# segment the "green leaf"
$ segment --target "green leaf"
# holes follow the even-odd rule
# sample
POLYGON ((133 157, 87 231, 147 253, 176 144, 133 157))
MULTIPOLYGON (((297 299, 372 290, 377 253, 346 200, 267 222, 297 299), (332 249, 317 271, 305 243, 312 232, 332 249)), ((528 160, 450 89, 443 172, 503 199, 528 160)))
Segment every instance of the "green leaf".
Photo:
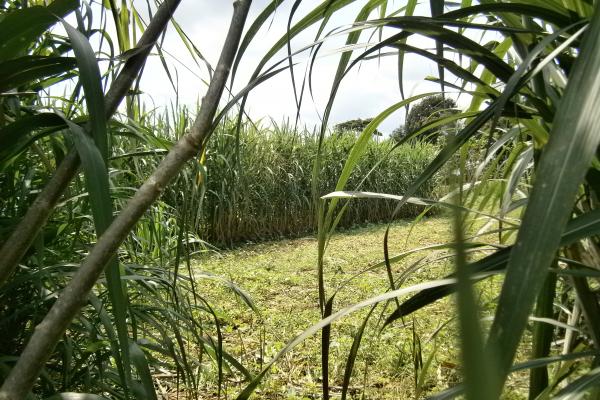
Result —
MULTIPOLYGON (((311 11, 303 18, 288 30, 267 52, 260 61, 256 68, 252 79, 254 79, 260 72, 266 63, 280 50, 287 44, 287 42, 301 33, 314 24, 355 1, 356 0, 325 0, 311 11)), ((269 5, 273 10, 276 5, 274 2, 269 5)), ((237 58, 241 58, 242 53, 239 53, 237 58)))
POLYGON ((572 382, 558 393, 554 398, 554 400, 576 400, 584 398, 589 390, 600 386, 600 367, 594 369, 572 382))
MULTIPOLYGON (((551 364, 561 362, 577 360, 581 358, 594 357, 600 355, 595 351, 586 351, 584 352, 578 352, 529 360, 521 363, 516 364, 510 369, 511 373, 514 372, 536 368, 545 367, 551 364)), ((430 400, 443 400, 452 399, 462 394, 464 390, 464 385, 458 385, 428 398, 430 400)))
MULTIPOLYGON (((381 0, 370 0, 360 11, 355 19, 354 23, 359 23, 365 21, 373 10, 381 5, 385 1, 381 0)), ((346 51, 342 53, 340 59, 335 76, 334 81, 338 80, 344 73, 352 55, 352 51, 346 51)), ((357 43, 359 38, 362 31, 360 30, 352 30, 348 35, 346 42, 346 47, 350 46, 357 43)))
POLYGON ((460 330, 461 356, 466 388, 466 398, 473 400, 488 398, 490 385, 495 376, 495 365, 494 354, 484 352, 484 341, 480 321, 479 311, 473 291, 472 272, 468 267, 464 239, 464 214, 458 211, 454 211, 454 235, 456 242, 455 250, 456 254, 455 260, 456 265, 457 287, 456 306, 460 330))
POLYGON ((347 398, 347 394, 354 367, 355 362, 367 323, 376 307, 375 304, 369 311, 358 330, 354 335, 353 342, 347 358, 342 386, 341 400, 345 400, 347 398))
MULTIPOLYGON (((587 237, 600 234, 600 210, 593 210, 574 219, 569 222, 563 234, 560 242, 561 246, 567 246, 580 240, 587 237)), ((388 318, 385 324, 386 325, 444 297, 456 291, 454 285, 448 285, 429 289, 417 294, 401 304, 399 308, 392 313, 388 318)), ((513 247, 507 247, 468 265, 472 270, 472 274, 494 271, 499 271, 505 268, 511 251, 513 247)))
POLYGON ((95 142, 98 147, 105 162, 108 158, 108 145, 104 99, 101 82, 101 76, 94 52, 86 37, 80 32, 64 21, 63 26, 67 32, 76 58, 79 71, 80 81, 85 94, 85 98, 89 115, 89 122, 90 130, 95 142))
POLYGON ((75 67, 76 63, 75 59, 70 57, 54 57, 32 56, 23 57, 7 61, 0 63, 0 92, 4 92, 26 84, 31 88, 34 82, 40 79, 64 73, 69 71, 75 67))
POLYGON ((154 386, 146 357, 144 353, 136 342, 132 342, 130 346, 130 351, 131 359, 135 367, 140 378, 144 394, 137 395, 139 400, 157 400, 156 392, 154 386))
MULTIPOLYGON (((431 16, 434 18, 440 17, 444 11, 444 0, 430 0, 430 4, 431 16)), ((442 63, 438 63, 438 73, 442 92, 446 91, 445 90, 444 85, 444 67, 442 63)), ((444 46, 442 42, 436 40, 436 54, 439 59, 444 59, 444 46)))
MULTIPOLYGON (((549 356, 555 327, 551 324, 545 324, 538 321, 533 325, 532 342, 532 358, 537 359, 549 356)), ((557 276, 552 274, 547 277, 542 290, 539 295, 537 301, 535 316, 539 318, 553 318, 553 303, 556 293, 557 276)), ((548 387, 548 371, 546 367, 533 368, 530 372, 529 397, 534 399, 548 387)))
MULTIPOLYGON (((81 160, 85 176, 86 187, 88 192, 97 235, 100 236, 112 222, 112 203, 109 188, 108 171, 99 150, 89 135, 79 126, 70 121, 65 120, 73 135, 73 139, 81 160)), ((130 378, 129 339, 126 320, 128 304, 125 287, 121 280, 121 274, 116 255, 108 262, 105 270, 109 292, 119 339, 121 353, 113 356, 123 358, 116 363, 123 366, 124 370, 119 371, 124 385, 128 385, 130 378)))
MULTIPOLYGON (((564 228, 571 214, 577 192, 593 159, 600 140, 600 119, 594 110, 600 109, 600 13, 597 5, 580 54, 571 73, 567 87, 554 121, 549 141, 543 150, 536 173, 535 181, 521 227, 511 254, 493 325, 487 346, 499 355, 501 384, 505 380, 534 302, 559 247, 564 228)), ((501 386, 495 389, 500 394, 501 386)))
POLYGON ((284 0, 272 0, 255 19, 248 29, 241 42, 232 67, 231 78, 231 82, 233 83, 239 63, 247 48, 254 38, 262 26, 266 21, 276 10, 283 1, 284 0))
MULTIPOLYGON (((405 52, 399 47, 399 51, 397 63, 398 79, 399 89, 401 96, 402 101, 405 99, 403 74, 404 72, 404 60, 405 52)), ((416 8, 417 0, 408 0, 405 12, 405 16, 412 16, 416 8)), ((396 43, 400 46, 406 45, 407 38, 404 38, 396 43)), ((408 113, 408 105, 406 110, 408 113)))
POLYGON ((20 9, 7 13, 5 17, 0 21, 0 38, 2 38, 2 42, 0 42, 0 61, 8 60, 23 55, 26 50, 47 30, 61 18, 65 16, 79 7, 79 0, 55 0, 48 7, 36 6, 20 9))
MULTIPOLYGON (((83 132, 79 126, 67 121, 74 135, 74 140, 84 169, 96 231, 98 237, 106 230, 112 221, 112 203, 109 186, 107 162, 109 152, 108 145, 104 99, 99 68, 93 51, 86 37, 80 32, 65 22, 62 23, 67 32, 73 48, 79 69, 80 82, 83 87, 89 115, 89 121, 88 126, 91 131, 93 143, 88 135, 83 132)), ((129 338, 126 319, 128 304, 126 285, 121 279, 121 273, 116 255, 107 264, 105 272, 122 354, 124 371, 119 371, 125 379, 124 385, 128 385, 130 379, 129 338)))
MULTIPOLYGON (((405 30, 396 37, 401 39, 412 33, 417 33, 449 46, 483 65, 496 75, 500 79, 506 83, 514 71, 506 62, 498 57, 492 52, 483 46, 474 41, 447 28, 443 27, 441 22, 421 17, 397 17, 384 19, 386 27, 392 27, 405 30)), ((467 26, 475 27, 474 23, 467 26)), ((453 25, 447 22, 446 24, 453 25)))
POLYGON ((480 14, 505 13, 515 14, 520 16, 525 15, 543 20, 543 21, 554 24, 560 27, 564 27, 577 21, 571 18, 564 8, 560 11, 525 3, 512 2, 508 3, 493 2, 488 4, 483 4, 467 7, 462 7, 444 14, 442 18, 453 19, 460 19, 473 16, 480 14))
MULTIPOLYGON (((368 143, 372 140, 373 134, 381 123, 394 112, 413 101, 432 95, 432 93, 427 93, 415 96, 392 105, 375 117, 365 128, 352 147, 347 157, 342 170, 338 178, 335 189, 337 192, 328 197, 324 195, 323 199, 332 199, 327 208, 327 213, 324 222, 324 227, 328 230, 332 228, 333 214, 336 209, 340 196, 335 195, 345 188, 347 182, 360 159, 366 151, 368 143)), ((342 210, 339 215, 341 218, 342 210)))
POLYGON ((42 130, 45 134, 49 134, 65 127, 66 125, 63 119, 59 115, 52 113, 41 113, 21 118, 12 123, 0 128, 0 162, 15 156, 28 147, 31 141, 37 137, 33 134, 42 130))

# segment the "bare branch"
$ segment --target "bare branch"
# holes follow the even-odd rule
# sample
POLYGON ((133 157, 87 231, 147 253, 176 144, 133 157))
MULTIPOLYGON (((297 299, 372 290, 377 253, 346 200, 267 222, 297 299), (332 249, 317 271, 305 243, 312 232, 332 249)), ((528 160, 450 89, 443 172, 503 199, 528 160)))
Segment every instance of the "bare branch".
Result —
POLYGON ((234 3, 234 11, 231 23, 218 64, 197 118, 190 132, 179 140, 145 183, 141 186, 122 211, 99 239, 97 243, 85 259, 69 284, 63 291, 42 322, 35 328, 34 333, 19 359, 0 389, 0 400, 20 400, 26 396, 53 350, 75 316, 86 302, 88 295, 107 263, 142 215, 159 196, 163 189, 182 168, 186 162, 200 151, 205 137, 209 133, 241 36, 250 5, 252 0, 238 0, 234 3))
MULTIPOLYGON (((14 271, 16 267, 39 233, 58 202, 61 196, 77 173, 80 163, 79 156, 73 148, 57 168, 54 174, 29 208, 11 235, 0 249, 0 285, 4 284, 14 271)), ((166 27, 181 0, 164 0, 147 27, 133 51, 134 55, 128 58, 123 68, 111 86, 105 97, 106 119, 111 118, 142 68, 152 47, 166 27)))

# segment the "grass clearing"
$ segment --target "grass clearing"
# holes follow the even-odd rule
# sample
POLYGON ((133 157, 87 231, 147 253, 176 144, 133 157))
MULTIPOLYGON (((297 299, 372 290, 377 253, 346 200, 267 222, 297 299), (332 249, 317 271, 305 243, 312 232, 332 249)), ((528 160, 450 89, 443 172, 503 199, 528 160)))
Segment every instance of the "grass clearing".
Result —
MULTIPOLYGON (((215 304, 219 304, 218 314, 222 318, 226 350, 240 357, 242 363, 255 373, 291 339, 319 320, 318 299, 315 268, 317 253, 316 238, 302 238, 268 243, 246 245, 235 250, 203 257, 196 262, 196 270, 209 272, 227 278, 242 288, 252 297, 262 316, 257 316, 225 287, 218 287, 210 280, 201 281, 201 292, 215 304)), ((418 313, 411 319, 387 328, 378 334, 384 306, 378 306, 368 324, 350 385, 352 397, 365 392, 367 398, 411 398, 418 392, 442 389, 457 379, 458 354, 454 345, 452 315, 449 311, 450 304, 445 300, 418 313), (437 332, 440 327, 449 322, 448 328, 437 332), (427 367, 427 359, 432 356, 431 364, 427 367), (415 377, 415 364, 420 375, 415 377)), ((384 292, 389 286, 385 269, 369 271, 346 284, 348 278, 365 270, 383 259, 382 241, 386 225, 371 225, 337 234, 331 239, 326 259, 328 296, 338 289, 334 306, 334 311, 384 292)), ((258 393, 258 398, 316 398, 320 396, 319 337, 314 336, 300 345, 274 367, 258 393)), ((393 223, 390 235, 390 249, 392 254, 417 247, 446 242, 451 239, 451 225, 446 217, 434 217, 425 219, 414 227, 408 222, 393 223)), ((369 310, 362 310, 333 325, 330 360, 332 392, 337 395, 342 382, 346 360, 355 333, 369 310)), ((423 267, 408 280, 405 285, 441 276, 452 266, 446 262, 434 261, 436 254, 416 254, 393 266, 397 274, 424 256, 433 262, 423 262, 423 267)), ((231 395, 239 388, 233 379, 228 382, 231 395)))
MULTIPOLYGON (((316 281, 317 240, 313 236, 255 244, 250 243, 233 250, 201 256, 194 263, 196 273, 205 272, 228 279, 251 297, 260 314, 255 313, 225 285, 217 285, 214 280, 199 279, 198 291, 212 304, 218 305, 216 312, 221 321, 225 351, 235 355, 254 375, 297 335, 320 319, 316 281)), ((393 303, 379 305, 369 319, 353 371, 348 398, 383 399, 401 399, 422 398, 458 384, 461 380, 460 359, 454 297, 449 296, 411 315, 401 323, 396 322, 381 331, 382 323, 394 307, 393 303)), ((386 224, 371 225, 339 232, 331 238, 326 257, 326 284, 328 297, 338 289, 333 307, 335 311, 385 292, 390 287, 384 267, 367 271, 383 259, 383 240, 386 224)), ((255 399, 316 399, 321 398, 320 335, 315 335, 303 342, 277 362, 255 393, 255 399)), ((416 224, 411 221, 398 221, 392 224, 389 237, 390 255, 417 248, 452 241, 452 219, 446 216, 425 217, 416 224)), ((365 308, 333 324, 330 354, 330 385, 333 398, 340 398, 346 362, 354 337, 369 311, 365 308)), ((420 267, 407 274, 403 287, 443 277, 455 269, 448 250, 416 252, 392 266, 396 281, 401 274, 419 263, 420 267)), ((487 278, 476 285, 476 293, 484 326, 489 326, 490 317, 494 315, 502 277, 487 278)), ((512 374, 503 395, 504 399, 526 399, 528 373, 512 374)), ((245 385, 241 377, 229 372, 224 380, 225 398, 234 398, 245 385)), ((218 398, 216 368, 205 371, 205 392, 209 398, 218 398)), ((519 361, 527 359, 530 351, 530 337, 528 333, 518 356, 519 361)))

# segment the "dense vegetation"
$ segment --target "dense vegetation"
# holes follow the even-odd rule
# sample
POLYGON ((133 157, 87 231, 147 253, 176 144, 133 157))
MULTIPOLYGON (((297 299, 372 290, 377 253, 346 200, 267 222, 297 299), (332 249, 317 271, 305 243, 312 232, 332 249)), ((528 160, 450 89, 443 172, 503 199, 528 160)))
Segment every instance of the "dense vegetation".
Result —
MULTIPOLYGON (((269 130, 260 130, 246 126, 240 134, 239 167, 235 168, 235 125, 229 124, 216 132, 213 140, 206 153, 206 191, 203 201, 202 215, 197 230, 201 237, 213 244, 222 245, 234 244, 242 241, 294 236, 315 231, 316 225, 311 190, 312 167, 319 144, 317 135, 306 132, 296 132, 286 127, 269 130)), ((366 191, 402 193, 433 158, 436 147, 423 143, 407 144, 393 150, 393 141, 385 140, 380 142, 370 141, 367 150, 348 183, 349 187, 366 191)), ((321 148, 323 168, 320 172, 319 194, 324 195, 333 191, 344 164, 345 156, 356 141, 356 133, 351 132, 337 132, 324 138, 321 148)), ((349 227, 367 222, 387 222, 392 216, 394 204, 388 201, 372 201, 351 203, 340 221, 340 227, 349 227)), ((429 184, 420 189, 419 196, 432 199, 436 184, 441 186, 445 182, 432 180, 429 184)), ((415 217, 423 211, 423 206, 411 205, 401 210, 397 217, 415 217)))
MULTIPOLYGON (((418 131, 424 126, 430 123, 444 118, 450 116, 458 111, 456 102, 451 98, 444 97, 443 95, 432 95, 422 100, 413 106, 407 114, 404 125, 395 129, 391 136, 398 141, 402 140, 406 136, 414 132, 418 131)), ((457 133, 456 121, 446 126, 442 126, 426 130, 421 133, 418 138, 425 141, 437 142, 438 138, 457 133)))
MULTIPOLYGON (((592 0, 466 1, 459 3, 429 0, 429 10, 410 0, 398 4, 381 0, 364 1, 352 27, 325 30, 333 15, 340 15, 353 1, 327 0, 299 18, 295 1, 289 16, 288 30, 260 61, 247 86, 225 100, 223 92, 232 88, 240 63, 249 62, 246 50, 261 34, 284 1, 272 0, 254 21, 246 21, 251 1, 235 0, 233 17, 218 65, 211 69, 210 85, 195 116, 179 105, 166 114, 145 111, 139 79, 151 50, 163 59, 161 33, 171 24, 198 65, 207 61, 172 17, 180 0, 147 3, 149 15, 110 0, 91 4, 74 0, 0 1, 0 242, 0 399, 70 397, 69 392, 88 393, 87 397, 155 399, 164 389, 194 398, 206 397, 206 387, 215 387, 215 398, 234 380, 238 400, 250 397, 269 377, 268 372, 305 339, 320 332, 319 380, 323 399, 329 398, 334 385, 344 400, 357 377, 364 335, 408 328, 404 323, 435 302, 455 293, 455 306, 448 305, 447 321, 456 321, 463 384, 454 383, 437 398, 497 399, 515 369, 529 372, 528 384, 518 395, 532 399, 597 397, 599 392, 600 306, 598 301, 599 163, 596 156, 600 137, 600 3, 592 0), (260 313, 250 296, 226 278, 193 270, 193 255, 216 245, 301 233, 316 227, 315 298, 321 319, 257 365, 235 357, 221 311, 197 288, 204 279, 228 287, 242 309, 260 313), (379 294, 365 293, 354 306, 339 302, 337 282, 331 280, 329 246, 338 226, 409 216, 431 207, 446 210, 453 227, 453 239, 422 250, 391 246, 389 228, 382 237, 383 261, 357 268, 355 277, 377 272, 388 282, 379 294), (291 129, 255 128, 244 111, 253 87, 293 67, 297 47, 318 58, 323 42, 340 35, 347 36, 319 131, 308 134, 291 129), (399 98, 356 133, 330 133, 327 126, 340 83, 363 62, 384 62, 392 58, 398 67, 399 98), (405 97, 403 73, 407 53, 435 61, 441 92, 469 97, 464 110, 424 115, 397 143, 374 136, 383 119, 436 93, 405 97), (330 325, 362 309, 362 320, 354 328, 342 375, 329 373, 338 334, 330 325), (415 282, 415 271, 449 259, 454 270, 436 269, 423 281, 415 282), (299 43, 303 32, 320 25, 314 44, 299 43), (434 41, 432 50, 412 45, 414 35, 434 41), (450 126, 457 131, 451 135, 437 128, 450 126), (433 144, 418 143, 424 133, 433 144), (427 254, 416 260, 408 257, 423 251, 427 254), (484 294, 480 281, 491 282, 484 294), (480 320, 490 314, 491 325, 480 320)), ((430 361, 421 357, 417 322, 411 331, 415 385, 430 361)), ((305 77, 291 73, 298 107, 311 87, 312 62, 305 77)), ((173 80, 173 72, 164 64, 166 76, 173 80)))

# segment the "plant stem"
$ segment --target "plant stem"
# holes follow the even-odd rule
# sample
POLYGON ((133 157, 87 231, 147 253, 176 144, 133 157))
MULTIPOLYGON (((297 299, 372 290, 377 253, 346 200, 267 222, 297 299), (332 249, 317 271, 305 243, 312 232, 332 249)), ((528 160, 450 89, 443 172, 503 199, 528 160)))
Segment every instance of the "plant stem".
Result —
POLYGON ((183 167, 185 163, 200 151, 204 139, 209 132, 237 50, 250 5, 251 0, 235 0, 234 5, 234 13, 215 73, 205 96, 199 113, 190 131, 178 141, 149 178, 138 190, 125 207, 100 238, 83 262, 71 281, 63 291, 42 322, 37 325, 31 338, 16 364, 0 389, 0 400, 19 400, 24 398, 30 390, 49 356, 75 316, 86 302, 90 292, 107 263, 142 215, 159 196, 167 184, 183 167))
MULTIPOLYGON (((12 274, 20 261, 46 223, 48 218, 71 181, 77 174, 80 164, 79 157, 75 149, 71 149, 67 156, 63 159, 50 180, 39 194, 13 232, 0 249, 0 285, 4 284, 12 274)), ((158 9, 139 41, 135 49, 136 53, 127 60, 122 70, 114 81, 105 97, 106 118, 110 119, 115 112, 141 70, 151 49, 167 25, 181 0, 165 0, 158 9)))

